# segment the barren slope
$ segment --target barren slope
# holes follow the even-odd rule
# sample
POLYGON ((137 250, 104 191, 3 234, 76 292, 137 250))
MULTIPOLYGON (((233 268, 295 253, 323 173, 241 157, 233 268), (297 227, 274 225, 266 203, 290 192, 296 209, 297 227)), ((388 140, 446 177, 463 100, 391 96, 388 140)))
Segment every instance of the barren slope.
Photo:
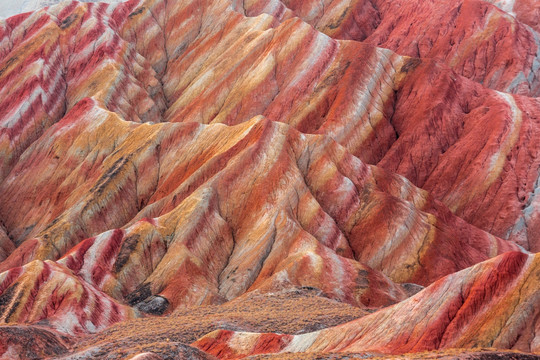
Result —
POLYGON ((540 256, 511 252, 442 279, 411 298, 393 306, 357 320, 335 327, 301 335, 261 334, 220 330, 210 333, 193 344, 198 347, 223 359, 238 358, 257 353, 286 352, 378 352, 394 354, 449 348, 493 347, 538 352, 540 344, 537 332, 540 326, 538 302, 540 295, 538 288, 540 277, 540 256))
POLYGON ((538 259, 540 248, 539 184, 540 148, 540 105, 537 75, 540 62, 533 19, 505 14, 507 4, 472 1, 328 1, 133 0, 117 4, 67 2, 0 21, 0 334, 0 358, 74 357, 229 358, 288 351, 368 353, 372 356, 453 348, 489 347, 534 352, 538 349, 540 299, 538 259), (23 342, 36 338, 34 346, 23 342))

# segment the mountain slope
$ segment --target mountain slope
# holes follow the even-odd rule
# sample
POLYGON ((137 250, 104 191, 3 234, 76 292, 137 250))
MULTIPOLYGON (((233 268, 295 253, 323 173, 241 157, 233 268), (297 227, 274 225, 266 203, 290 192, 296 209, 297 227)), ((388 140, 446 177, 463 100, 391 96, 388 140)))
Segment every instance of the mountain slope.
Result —
POLYGON ((330 1, 133 0, 112 4, 69 1, 0 21, 0 333, 0 356, 30 358, 61 355, 76 358, 107 356, 231 358, 293 350, 327 354, 332 351, 383 354, 479 347, 538 352, 538 266, 539 236, 540 103, 537 98, 538 46, 536 30, 503 11, 509 4, 474 1, 330 1), (318 303, 330 312, 327 318, 314 309, 294 315, 275 308, 278 303, 315 309, 318 303), (164 326, 155 345, 144 339, 144 326, 164 326), (193 322, 192 312, 209 318, 199 324, 186 324, 181 334, 172 329, 178 321, 193 322), (136 338, 145 345, 131 350, 119 343, 136 338), (276 312, 277 321, 264 324, 265 310, 276 312), (36 346, 22 346, 16 339, 38 338, 36 346), (314 319, 311 327, 298 318, 314 319), (317 294, 296 297, 297 291, 317 294), (283 336, 281 332, 308 333, 283 336))
POLYGON ((245 333, 221 330, 211 333, 194 343, 198 347, 221 358, 240 358, 251 354, 279 352, 379 352, 393 354, 450 348, 496 347, 538 352, 540 343, 536 332, 540 325, 538 308, 539 256, 527 255, 519 253, 508 253, 444 278, 407 300, 376 313, 337 327, 301 335, 288 335, 245 333))

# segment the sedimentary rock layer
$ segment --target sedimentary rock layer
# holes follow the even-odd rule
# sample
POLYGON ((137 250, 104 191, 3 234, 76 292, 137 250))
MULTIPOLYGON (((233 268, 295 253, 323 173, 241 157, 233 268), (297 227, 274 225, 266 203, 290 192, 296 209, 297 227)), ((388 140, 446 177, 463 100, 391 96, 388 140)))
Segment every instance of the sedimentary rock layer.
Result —
MULTIPOLYGON (((168 60, 164 77, 164 90, 170 106, 165 115, 167 121, 237 124, 261 113, 270 120, 288 123, 303 132, 329 135, 362 160, 404 175, 416 185, 431 191, 457 214, 469 222, 500 237, 513 239, 526 248, 536 251, 537 219, 531 216, 538 173, 538 120, 536 114, 540 106, 538 100, 491 91, 456 74, 439 62, 401 57, 389 51, 354 42, 333 41, 298 19, 288 19, 278 26, 275 19, 264 14, 253 18, 244 18, 222 2, 185 3, 184 8, 158 2, 140 8, 124 27, 125 35, 146 31, 156 35, 151 42, 145 39, 137 48, 143 53, 147 52, 162 62, 153 61, 155 68, 164 69, 163 58, 168 60), (191 26, 182 20, 195 5, 204 4, 204 16, 191 18, 191 26), (167 32, 165 39, 161 39, 159 29, 190 27, 198 31, 167 32)), ((495 34, 483 34, 486 41, 495 41, 495 34)), ((501 12, 493 6, 490 11, 501 12)))
POLYGON ((540 29, 540 5, 538 2, 531 0, 488 0, 492 3, 504 11, 508 13, 516 18, 523 23, 528 25, 538 32, 540 29))
POLYGON ((0 23, 0 106, 1 110, 0 151, 2 158, 0 165, 0 181, 5 178, 26 148, 43 134, 44 130, 63 117, 66 112, 82 99, 89 96, 104 102, 108 109, 131 121, 159 121, 160 109, 165 108, 160 85, 154 76, 154 71, 143 57, 137 53, 132 45, 123 40, 115 30, 114 20, 108 12, 114 10, 105 4, 86 4, 71 2, 45 10, 14 16, 0 23))
MULTIPOLYGON (((537 138, 538 124, 534 114, 539 106, 537 101, 489 91, 479 85, 456 76, 443 66, 433 62, 400 57, 389 52, 354 42, 336 42, 315 31, 300 20, 290 20, 281 25, 268 15, 246 18, 234 11, 226 1, 204 3, 205 15, 191 25, 182 23, 182 18, 196 3, 170 8, 163 2, 139 4, 133 2, 111 7, 85 5, 98 14, 111 13, 111 22, 127 21, 118 32, 147 59, 158 72, 147 80, 158 86, 152 92, 163 110, 163 97, 170 106, 162 119, 173 121, 222 122, 233 125, 261 113, 271 120, 289 123, 303 132, 329 135, 365 162, 376 163, 389 170, 397 172, 430 191, 464 219, 500 237, 511 238, 527 249, 536 249, 537 220, 533 213, 538 162, 537 138), (198 28, 198 33, 166 31, 167 26, 172 29, 180 26, 198 28), (165 84, 162 97, 159 84, 155 75, 165 84), (139 40, 138 33, 156 34, 139 40)), ((101 98, 108 110, 116 111, 124 119, 132 120, 141 101, 122 100, 123 112, 101 98)), ((58 10, 65 18, 84 5, 58 10)), ((22 148, 9 129, 9 147, 22 148)), ((90 88, 87 81, 80 85, 83 93, 70 102, 76 102, 90 88)), ((108 90, 108 84, 100 84, 100 88, 108 90)), ((31 136, 23 142, 31 142, 35 135, 31 136)), ((31 38, 25 41, 37 46, 31 38)), ((24 22, 11 30, 24 27, 24 22)))
POLYGON ((311 333, 300 335, 261 334, 220 330, 210 333, 193 344, 198 347, 223 359, 241 358, 252 354, 282 352, 378 352, 393 354, 450 348, 496 347, 538 352, 540 343, 536 332, 540 326, 538 305, 539 297, 538 287, 540 280, 540 256, 511 252, 447 277, 438 281, 413 297, 393 306, 349 323, 311 333))
POLYGON ((25 188, 23 180, 39 167, 43 168, 41 179, 45 185, 62 173, 70 174, 48 194, 57 203, 43 202, 41 207, 13 209, 12 218, 43 221, 32 228, 36 236, 24 242, 2 264, 6 269, 27 263, 33 259, 55 259, 87 282, 117 299, 157 308, 158 313, 185 304, 211 303, 232 299, 251 289, 262 287, 270 289, 283 283, 317 287, 336 298, 356 305, 383 306, 404 299, 405 292, 391 281, 427 284, 447 274, 517 247, 468 225, 431 197, 402 178, 364 164, 330 138, 318 135, 304 135, 284 124, 258 117, 236 126, 188 124, 170 124, 138 125, 124 121, 88 100, 71 111, 75 114, 85 110, 85 116, 73 125, 71 113, 51 128, 30 153, 43 157, 22 159, 16 171, 21 182, 5 181, 13 190, 5 192, 16 198, 35 187, 25 188), (109 231, 82 241, 83 237, 128 223, 125 228, 109 231), (66 163, 59 163, 55 151, 62 146, 66 163), (104 125, 109 136, 100 138, 104 125), (67 209, 57 215, 54 211, 62 207, 67 209), (49 219, 42 215, 53 212, 49 219))
MULTIPOLYGON (((88 357, 113 348, 101 339, 100 347, 77 344, 76 337, 97 332, 121 320, 128 329, 136 318, 154 315, 179 316, 193 306, 212 306, 217 315, 229 305, 248 304, 254 294, 270 299, 277 293, 291 294, 294 289, 313 289, 319 297, 356 307, 355 316, 370 315, 340 326, 301 335, 278 335, 293 328, 262 326, 260 321, 232 321, 237 328, 213 332, 194 343, 198 348, 225 359, 280 351, 397 353, 476 346, 538 351, 538 271, 539 234, 540 101, 532 96, 538 95, 538 43, 533 21, 515 11, 515 17, 503 13, 510 4, 475 1, 328 1, 132 0, 116 4, 67 2, 0 21, 0 321, 0 356, 9 357, 18 352, 30 359, 42 347, 42 356, 66 355, 88 357), (37 337, 39 346, 22 348, 14 338, 37 337)), ((182 338, 171 345, 164 342, 116 355, 153 358, 167 350, 179 357, 212 357, 188 345, 196 338, 182 338)), ((354 319, 349 315, 318 321, 316 330, 354 319)), ((208 324, 198 330, 216 330, 208 324)))
POLYGON ((342 0, 307 1, 285 0, 243 1, 239 6, 248 14, 268 13, 282 20, 298 16, 322 32, 336 39, 355 40, 390 49, 400 54, 421 58, 433 58, 444 62, 459 74, 497 90, 534 96, 539 96, 540 44, 538 33, 527 25, 538 28, 538 5, 533 1, 524 0, 510 1, 462 1, 444 0, 432 1, 342 0), (516 19, 498 8, 515 13, 516 19))
POLYGON ((135 317, 136 311, 115 301, 72 274, 71 272, 53 262, 47 261, 43 262, 36 260, 24 266, 4 272, 0 275, 0 284, 1 322, 6 323, 37 323, 56 329, 65 334, 71 335, 99 331, 116 322, 135 317))

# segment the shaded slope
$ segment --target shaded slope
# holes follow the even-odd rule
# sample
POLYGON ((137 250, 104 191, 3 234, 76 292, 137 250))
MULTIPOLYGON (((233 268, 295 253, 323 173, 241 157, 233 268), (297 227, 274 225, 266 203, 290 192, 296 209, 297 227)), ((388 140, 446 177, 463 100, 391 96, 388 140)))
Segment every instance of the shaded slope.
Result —
POLYGON ((18 326, 14 325, 0 326, 0 332, 2 341, 0 343, 0 358, 16 360, 23 359, 30 359, 49 358, 66 354, 72 343, 71 337, 60 335, 53 330, 40 326, 34 326, 30 327, 25 325, 18 326))

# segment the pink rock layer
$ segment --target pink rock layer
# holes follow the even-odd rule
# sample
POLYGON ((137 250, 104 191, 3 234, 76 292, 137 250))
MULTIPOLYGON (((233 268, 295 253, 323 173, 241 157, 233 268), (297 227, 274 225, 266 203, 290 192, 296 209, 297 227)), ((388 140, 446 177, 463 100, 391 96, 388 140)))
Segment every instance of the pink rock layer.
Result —
POLYGON ((0 347, 6 357, 21 347, 13 343, 14 334, 36 334, 45 348, 66 351, 68 340, 138 316, 172 314, 190 306, 220 304, 253 292, 268 293, 294 287, 318 288, 328 298, 376 312, 356 322, 308 335, 245 334, 226 331, 210 334, 195 345, 220 357, 241 357, 261 352, 300 351, 378 351, 389 354, 454 347, 492 346, 537 351, 539 298, 536 254, 540 250, 539 183, 540 150, 539 103, 537 95, 538 49, 537 32, 495 6, 481 1, 395 2, 373 1, 260 1, 192 0, 188 1, 132 0, 115 5, 69 2, 0 21, 0 320, 7 335, 0 347), (410 298, 422 285, 428 288, 410 298))
POLYGON ((218 330, 196 341, 194 345, 222 359, 238 359, 254 354, 286 352, 349 352, 353 353, 372 352, 395 354, 453 348, 495 347, 537 352, 540 344, 536 333, 540 327, 538 302, 540 295, 538 291, 540 256, 510 252, 439 280, 415 296, 395 305, 349 323, 311 333, 299 335, 261 334, 218 330))

